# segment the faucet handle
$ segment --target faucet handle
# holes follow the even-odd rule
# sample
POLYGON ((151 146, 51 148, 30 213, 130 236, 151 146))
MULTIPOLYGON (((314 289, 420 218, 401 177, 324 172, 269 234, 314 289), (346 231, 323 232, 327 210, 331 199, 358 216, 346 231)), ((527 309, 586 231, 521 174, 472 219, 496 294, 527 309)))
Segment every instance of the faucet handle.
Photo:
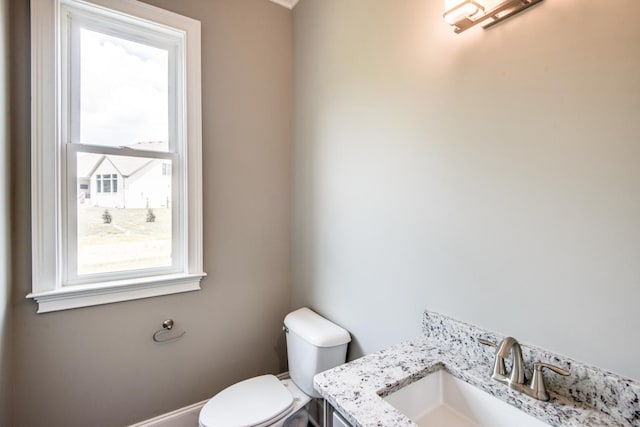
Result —
POLYGON ((561 375, 565 376, 569 376, 570 372, 569 371, 564 369, 557 366, 542 362, 538 362, 534 363, 534 372, 541 372, 543 368, 547 368, 561 375))
POLYGON ((549 396, 546 390, 546 388, 543 375, 542 374, 543 369, 546 368, 558 374, 565 376, 569 376, 570 372, 557 366, 542 362, 536 362, 533 366, 533 374, 530 387, 533 397, 540 400, 547 401, 549 400, 549 396))
POLYGON ((493 368, 492 377, 497 379, 501 378, 506 381, 506 370, 505 363, 503 358, 498 356, 497 352, 499 347, 499 345, 487 339, 482 338, 478 338, 478 342, 484 345, 496 348, 496 354, 493 368))
POLYGON ((497 349, 499 345, 487 339, 482 338, 478 338, 478 342, 484 345, 496 348, 497 349))

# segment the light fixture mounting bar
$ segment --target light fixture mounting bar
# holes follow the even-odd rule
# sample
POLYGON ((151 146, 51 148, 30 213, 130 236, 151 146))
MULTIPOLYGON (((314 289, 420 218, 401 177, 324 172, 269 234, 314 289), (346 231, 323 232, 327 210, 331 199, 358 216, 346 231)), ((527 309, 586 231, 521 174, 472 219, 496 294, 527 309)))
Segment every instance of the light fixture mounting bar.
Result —
MULTIPOLYGON (((487 29, 503 21, 508 19, 513 16, 543 1, 544 0, 520 0, 512 3, 522 3, 519 5, 517 5, 510 10, 506 9, 506 13, 499 16, 492 15, 493 20, 487 24, 483 26, 483 29, 487 29)), ((493 11, 491 10, 486 14, 489 14, 493 11)), ((504 12, 505 10, 500 11, 504 12)))
POLYGON ((492 21, 484 25, 483 28, 487 29, 543 1, 544 0, 505 0, 476 18, 465 18, 454 24, 455 28, 454 33, 460 33, 470 28, 487 20, 491 19, 492 21))

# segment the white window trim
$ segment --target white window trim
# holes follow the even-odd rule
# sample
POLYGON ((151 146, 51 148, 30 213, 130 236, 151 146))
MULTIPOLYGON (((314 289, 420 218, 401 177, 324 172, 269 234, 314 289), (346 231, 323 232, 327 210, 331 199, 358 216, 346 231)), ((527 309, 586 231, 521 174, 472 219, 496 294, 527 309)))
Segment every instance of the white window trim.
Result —
POLYGON ((182 273, 62 287, 62 249, 63 241, 61 224, 63 208, 62 191, 62 152, 59 148, 61 143, 60 44, 58 39, 60 6, 65 0, 31 0, 31 16, 32 158, 31 162, 32 190, 32 292, 26 296, 38 302, 38 313, 62 310, 191 291, 199 290, 203 273, 202 206, 201 98, 200 22, 135 0, 91 0, 83 3, 138 17, 184 32, 186 40, 185 97, 187 146, 185 164, 186 173, 185 186, 182 190, 186 201, 186 221, 185 240, 186 261, 182 273))

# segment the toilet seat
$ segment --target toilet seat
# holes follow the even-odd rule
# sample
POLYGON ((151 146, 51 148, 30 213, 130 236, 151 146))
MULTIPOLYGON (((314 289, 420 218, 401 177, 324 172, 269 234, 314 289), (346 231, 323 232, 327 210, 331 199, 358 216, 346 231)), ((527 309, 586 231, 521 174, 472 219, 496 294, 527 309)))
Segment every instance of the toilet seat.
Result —
POLYGON ((297 400, 282 382, 272 375, 262 375, 237 383, 225 389, 213 397, 201 410, 199 423, 201 427, 251 427, 266 426, 280 419, 292 411, 297 400))

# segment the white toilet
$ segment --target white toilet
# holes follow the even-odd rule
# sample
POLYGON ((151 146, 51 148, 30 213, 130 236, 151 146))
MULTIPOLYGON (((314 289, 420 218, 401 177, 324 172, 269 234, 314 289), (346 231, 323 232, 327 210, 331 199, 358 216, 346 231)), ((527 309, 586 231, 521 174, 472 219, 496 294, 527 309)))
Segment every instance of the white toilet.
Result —
POLYGON ((339 365, 345 362, 347 346, 351 339, 349 333, 345 330, 307 308, 301 308, 287 315, 284 320, 290 379, 278 380, 274 375, 263 375, 239 382, 223 390, 210 399, 200 412, 199 427, 273 427, 306 425, 306 414, 301 415, 297 412, 313 398, 321 397, 313 388, 313 378, 316 374, 339 365))

